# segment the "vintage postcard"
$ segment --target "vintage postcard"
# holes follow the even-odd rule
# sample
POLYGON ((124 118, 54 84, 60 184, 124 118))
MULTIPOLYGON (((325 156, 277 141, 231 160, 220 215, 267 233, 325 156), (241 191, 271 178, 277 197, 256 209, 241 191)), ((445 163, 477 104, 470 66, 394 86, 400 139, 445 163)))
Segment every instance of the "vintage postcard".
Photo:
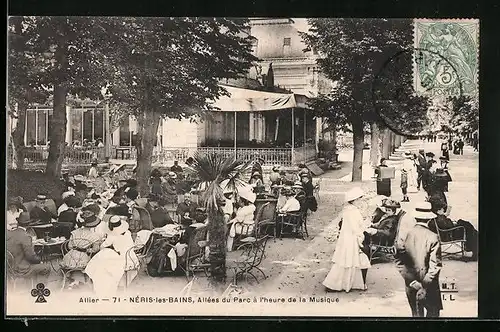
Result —
POLYGON ((478 293, 479 47, 479 19, 230 18, 58 17, 12 16, 8 26, 8 74, 5 311, 7 317, 94 316, 199 316, 432 317, 477 317, 478 293))

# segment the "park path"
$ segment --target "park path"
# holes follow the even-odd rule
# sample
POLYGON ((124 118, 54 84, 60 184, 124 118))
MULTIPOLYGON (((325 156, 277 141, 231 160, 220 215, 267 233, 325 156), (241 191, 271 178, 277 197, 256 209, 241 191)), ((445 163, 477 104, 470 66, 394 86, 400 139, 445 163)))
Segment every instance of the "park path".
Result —
MULTIPOLYGON (((336 224, 329 222, 321 232, 296 257, 280 264, 286 264, 287 268, 278 275, 263 282, 254 292, 268 296, 327 296, 339 298, 339 304, 331 307, 331 315, 366 316, 407 316, 411 315, 404 290, 404 283, 392 262, 374 264, 368 274, 368 290, 364 292, 360 291, 326 293, 322 283, 331 266, 330 260, 335 248, 336 224)), ((465 147, 463 156, 451 155, 450 172, 453 179, 449 186, 448 201, 453 208, 450 216, 453 220, 460 218, 471 221, 477 228, 478 224, 478 153, 473 151, 471 147, 465 147)), ((444 308, 441 314, 445 317, 477 317, 477 262, 465 262, 453 257, 444 260, 440 280, 454 282, 458 285, 459 292, 444 301, 444 308)), ((351 173, 339 179, 331 179, 328 172, 323 177, 322 204, 324 199, 328 202, 329 196, 338 196, 338 193, 354 185, 370 188, 375 186, 369 166, 364 164, 363 183, 353 184, 349 182, 351 173)), ((417 151, 420 147, 433 152, 439 157, 439 143, 430 143, 419 141, 406 141, 401 150, 417 151)), ((402 164, 402 158, 391 158, 387 165, 395 167, 397 176, 392 182, 393 199, 401 200, 402 196, 399 186, 399 170, 402 164)), ((411 211, 417 201, 424 199, 424 192, 410 195, 410 203, 402 203, 405 210, 411 211)), ((328 209, 329 205, 321 204, 317 213, 322 214, 322 209, 328 209)), ((330 214, 329 221, 333 220, 336 215, 330 214)))

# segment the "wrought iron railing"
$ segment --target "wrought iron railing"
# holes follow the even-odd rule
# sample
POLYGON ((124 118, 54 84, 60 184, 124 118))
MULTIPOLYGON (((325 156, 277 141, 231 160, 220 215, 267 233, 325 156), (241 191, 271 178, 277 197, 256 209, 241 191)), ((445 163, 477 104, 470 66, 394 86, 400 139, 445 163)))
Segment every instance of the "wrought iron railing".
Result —
MULTIPOLYGON (((236 157, 241 160, 248 161, 253 160, 257 157, 264 158, 264 165, 272 165, 277 164, 285 166, 291 166, 296 163, 301 163, 316 159, 316 148, 312 145, 294 149, 294 155, 292 159, 292 148, 237 148, 237 149, 226 147, 181 147, 155 148, 153 152, 152 162, 162 164, 170 163, 176 160, 184 164, 188 158, 193 156, 196 151, 201 154, 208 153, 216 153, 228 158, 236 157)), ((104 148, 97 148, 67 147, 65 153, 64 164, 90 164, 95 158, 100 162, 105 161, 105 152, 104 148)), ((27 148, 24 152, 25 163, 42 163, 46 162, 48 155, 48 149, 44 146, 31 149, 27 148)), ((135 160, 137 155, 135 147, 116 147, 111 147, 110 154, 111 159, 135 160)), ((10 164, 12 157, 12 150, 9 149, 8 159, 10 164)))
MULTIPOLYGON (((90 164, 94 159, 102 163, 105 159, 105 152, 103 147, 65 147, 63 164, 90 164)), ((25 163, 37 164, 42 163, 46 163, 49 154, 48 147, 44 146, 38 147, 24 147, 22 152, 25 163)), ((7 160, 10 166, 14 157, 12 147, 8 146, 8 156, 7 160)))

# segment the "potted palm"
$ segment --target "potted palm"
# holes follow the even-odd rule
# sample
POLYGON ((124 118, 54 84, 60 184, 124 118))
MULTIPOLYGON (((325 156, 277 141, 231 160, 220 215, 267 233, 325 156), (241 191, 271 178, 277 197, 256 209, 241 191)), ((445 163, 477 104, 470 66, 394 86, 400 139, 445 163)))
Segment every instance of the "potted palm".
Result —
POLYGON ((221 188, 221 182, 227 180, 229 188, 235 189, 243 180, 244 174, 250 171, 251 163, 231 158, 226 158, 221 155, 213 153, 209 154, 203 154, 196 152, 189 166, 196 174, 199 180, 200 196, 200 203, 206 210, 208 220, 209 248, 209 253, 210 273, 212 281, 216 283, 221 283, 225 280, 226 274, 226 226, 223 213, 221 209, 225 201, 223 195, 223 188, 221 188))

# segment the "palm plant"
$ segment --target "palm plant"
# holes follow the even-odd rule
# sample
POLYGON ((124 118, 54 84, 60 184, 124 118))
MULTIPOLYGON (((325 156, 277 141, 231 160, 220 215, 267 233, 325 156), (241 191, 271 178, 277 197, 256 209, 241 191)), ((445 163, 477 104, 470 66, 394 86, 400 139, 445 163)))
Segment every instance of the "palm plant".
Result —
POLYGON ((243 182, 242 176, 250 170, 251 162, 242 161, 231 157, 227 158, 221 155, 213 153, 207 154, 197 152, 193 157, 193 162, 189 165, 197 175, 199 180, 199 184, 202 189, 201 201, 206 210, 208 219, 209 246, 210 250, 209 259, 212 282, 219 283, 224 281, 226 274, 226 226, 223 213, 221 209, 225 201, 221 185, 221 181, 228 180, 228 187, 234 189, 244 183, 243 182))

